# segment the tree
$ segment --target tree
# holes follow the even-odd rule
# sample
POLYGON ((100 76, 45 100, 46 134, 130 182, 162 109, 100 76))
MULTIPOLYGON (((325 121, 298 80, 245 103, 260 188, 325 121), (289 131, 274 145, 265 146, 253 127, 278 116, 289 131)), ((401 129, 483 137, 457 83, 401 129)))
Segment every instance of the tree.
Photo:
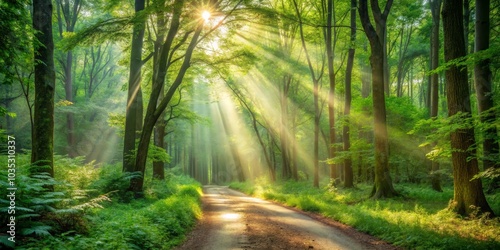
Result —
MULTIPOLYGON (((57 19, 59 35, 62 40, 64 32, 74 32, 75 27, 82 5, 81 0, 75 0, 71 5, 69 0, 56 0, 57 19)), ((62 76, 64 84, 65 94, 66 101, 74 102, 73 93, 73 78, 72 74, 73 70, 73 51, 69 50, 63 55, 58 60, 63 69, 62 76)), ((74 117, 72 112, 68 112, 66 116, 67 142, 67 151, 69 156, 73 157, 77 156, 75 149, 76 145, 75 132, 74 133, 75 127, 74 117)))
MULTIPOLYGON (((326 20, 325 45, 328 64, 328 79, 329 83, 328 102, 328 114, 329 136, 328 157, 331 159, 335 157, 335 148, 334 146, 336 142, 335 137, 335 85, 336 75, 334 70, 333 65, 335 58, 335 46, 337 38, 336 32, 332 32, 334 28, 334 23, 332 23, 335 19, 335 6, 333 0, 327 0, 326 13, 327 11, 326 20)), ((334 180, 339 177, 336 168, 335 164, 332 162, 327 165, 330 165, 330 179, 334 180)))
MULTIPOLYGON (((356 31, 356 7, 357 5, 356 0, 351 0, 351 10, 350 14, 351 24, 350 43, 347 64, 346 68, 345 87, 345 103, 344 110, 345 122, 343 127, 343 131, 344 151, 349 152, 350 150, 350 127, 349 120, 351 105, 352 96, 351 92, 352 72, 353 68, 355 51, 356 31)), ((352 161, 351 156, 347 156, 347 157, 344 161, 344 168, 345 176, 344 187, 353 187, 353 176, 352 161)))
MULTIPOLYGON (((157 29, 156 36, 156 40, 154 41, 153 62, 153 82, 159 82, 164 85, 165 84, 160 82, 165 81, 166 73, 166 68, 167 66, 165 62, 167 60, 166 55, 167 57, 166 51, 163 49, 165 36, 167 31, 166 30, 167 17, 163 11, 159 11, 156 15, 156 25, 157 29)), ((165 118, 166 113, 162 113, 155 126, 154 133, 154 145, 161 149, 165 149, 165 140, 164 142, 166 125, 165 118)), ((164 179, 164 163, 160 161, 154 160, 153 163, 153 178, 160 179, 164 179)), ((164 96, 165 89, 163 86, 160 90, 159 98, 163 100, 164 96)), ((179 102, 182 101, 180 97, 179 102)), ((160 3, 164 3, 161 0, 160 3)), ((181 93, 179 90, 179 94, 181 93)), ((172 115, 172 109, 171 112, 172 115)))
MULTIPOLYGON (((439 62, 439 46, 440 48, 439 40, 440 12, 442 0, 431 0, 430 3, 432 18, 431 48, 431 70, 435 70, 438 66, 439 62)), ((431 118, 437 118, 438 113, 439 99, 438 86, 439 88, 439 76, 437 73, 433 73, 430 78, 431 87, 430 91, 431 95, 430 106, 431 107, 430 114, 431 118)), ((433 189, 440 192, 442 191, 440 183, 440 176, 438 172, 439 168, 439 163, 433 160, 431 163, 431 184, 433 189)))
POLYGON ((375 177, 374 186, 370 196, 373 198, 391 197, 397 194, 393 187, 388 165, 389 155, 385 100, 384 91, 384 38, 380 36, 386 28, 386 23, 389 12, 393 2, 392 0, 388 0, 382 13, 377 0, 370 0, 371 7, 373 16, 376 24, 377 30, 372 26, 368 13, 368 7, 367 0, 359 0, 359 13, 362 25, 366 35, 369 40, 371 49, 370 62, 372 69, 372 85, 374 124, 375 163, 375 177))
MULTIPOLYGON (((291 136, 289 129, 289 119, 290 115, 289 108, 289 96, 290 98, 293 84, 297 82, 293 73, 290 70, 286 69, 283 71, 276 75, 281 79, 277 81, 280 85, 279 87, 280 95, 280 106, 281 110, 280 114, 279 137, 279 144, 281 152, 282 172, 282 178, 289 179, 293 174, 296 179, 296 170, 297 166, 292 166, 291 155, 291 136)), ((294 13, 294 9, 291 9, 291 1, 281 0, 279 1, 275 1, 272 7, 278 15, 273 17, 279 20, 276 29, 277 34, 279 34, 278 47, 281 57, 288 61, 292 61, 292 58, 298 25, 295 21, 291 21, 288 17, 294 13)))
MULTIPOLYGON (((84 50, 83 68, 81 73, 80 80, 83 76, 84 84, 85 96, 86 100, 91 100, 105 80, 106 80, 115 75, 116 65, 112 58, 114 57, 113 50, 113 46, 110 42, 106 42, 108 43, 92 46, 84 50)), ((111 87, 109 81, 107 88, 111 87)))
POLYGON ((33 0, 33 27, 35 31, 34 50, 35 66, 35 81, 34 122, 34 131, 32 135, 32 153, 31 162, 37 166, 48 166, 48 169, 38 168, 34 171, 41 172, 47 172, 54 177, 53 161, 54 129, 54 103, 55 81, 54 58, 54 47, 52 31, 52 4, 51 0, 33 0))
POLYGON ((296 14, 298 18, 299 24, 299 29, 302 46, 305 54, 311 77, 313 84, 314 113, 314 146, 313 156, 314 174, 314 178, 313 183, 314 187, 319 187, 319 125, 320 121, 319 98, 319 82, 323 73, 323 67, 320 68, 320 73, 316 74, 312 63, 310 54, 309 54, 306 43, 304 33, 304 29, 302 19, 302 14, 299 9, 299 7, 296 0, 292 0, 294 5, 296 14))
MULTIPOLYGON (((171 3, 170 14, 169 29, 164 41, 162 51, 165 55, 159 64, 165 64, 165 75, 170 71, 173 75, 174 79, 171 84, 167 89, 163 99, 159 99, 160 93, 165 84, 165 80, 158 78, 158 81, 153 81, 150 94, 143 125, 136 154, 134 170, 144 174, 145 170, 150 141, 155 124, 169 104, 177 90, 182 83, 187 71, 191 65, 191 60, 193 53, 201 38, 206 36, 200 37, 204 27, 205 21, 199 13, 190 9, 197 6, 190 5, 181 0, 176 0, 171 3), (186 13, 196 22, 183 23, 181 17, 186 13), (175 70, 170 66, 177 62, 181 63, 175 70), (181 24, 184 24, 186 29, 182 29, 181 24)), ((134 192, 136 196, 142 196, 141 192, 144 182, 144 178, 133 178, 130 183, 130 190, 134 192)), ((232 9, 213 27, 207 32, 210 32, 220 27, 231 13, 240 5, 242 1, 238 1, 232 9)), ((212 0, 209 5, 213 8, 220 6, 218 1, 212 0)))
MULTIPOLYGON (((327 0, 327 20, 325 41, 328 66, 329 92, 328 99, 329 137, 328 158, 335 158, 335 147, 333 146, 336 142, 335 121, 335 102, 335 86, 336 80, 334 66, 334 61, 335 57, 334 50, 334 40, 336 40, 336 35, 334 39, 333 37, 334 35, 332 31, 333 30, 333 26, 332 22, 334 18, 334 4, 333 0, 327 0)), ((336 171, 336 167, 333 162, 329 163, 330 169, 330 179, 334 180, 339 177, 336 171)))
MULTIPOLYGON (((452 160, 453 167, 454 189, 453 210, 459 214, 463 215, 467 215, 477 210, 481 213, 493 213, 487 202, 483 192, 481 179, 471 179, 479 172, 478 163, 476 156, 476 150, 471 147, 475 145, 474 131, 473 127, 455 129, 451 134, 452 160)), ((463 0, 456 1, 444 0, 442 11, 444 38, 444 53, 446 62, 462 57, 466 55, 466 49, 463 26, 463 9, 456 6, 462 6, 463 0)), ((447 92, 448 114, 450 117, 458 114, 464 114, 466 118, 471 116, 471 108, 468 83, 467 68, 463 66, 452 65, 445 73, 447 85, 447 92)))
MULTIPOLYGON (((485 59, 476 63, 474 70, 474 75, 475 87, 478 104, 478 109, 481 116, 481 122, 486 124, 494 122, 496 119, 495 111, 491 110, 494 106, 493 98, 492 79, 492 73, 490 69, 490 59, 485 59)), ((475 35, 475 52, 480 52, 489 48, 490 32, 490 0, 476 0, 476 12, 475 35)), ((500 168, 500 163, 494 160, 493 156, 499 153, 499 146, 494 138, 497 134, 497 130, 495 126, 490 126, 484 131, 483 152, 484 155, 483 166, 484 170, 491 168, 500 168)), ((500 178, 494 178, 493 182, 490 186, 490 189, 500 187, 500 178)))
POLYGON ((142 107, 142 98, 140 98, 141 88, 141 79, 142 57, 142 51, 145 28, 145 23, 143 17, 139 16, 140 12, 144 10, 145 4, 145 0, 135 0, 135 12, 137 17, 140 17, 133 23, 133 30, 131 46, 130 69, 128 87, 127 104, 125 126, 123 157, 123 170, 127 172, 133 172, 135 169, 135 145, 137 133, 136 131, 140 129, 138 121, 142 120, 142 116, 139 116, 140 105, 142 107))

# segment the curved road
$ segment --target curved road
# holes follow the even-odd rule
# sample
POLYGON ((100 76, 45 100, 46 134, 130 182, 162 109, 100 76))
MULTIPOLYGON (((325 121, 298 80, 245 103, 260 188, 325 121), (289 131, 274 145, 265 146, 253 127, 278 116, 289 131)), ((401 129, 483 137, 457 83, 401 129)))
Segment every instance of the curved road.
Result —
POLYGON ((204 215, 194 230, 189 234, 185 243, 175 249, 192 250, 197 249, 214 250, 237 249, 360 249, 393 249, 394 247, 357 232, 347 234, 343 232, 353 229, 339 229, 314 219, 304 214, 261 199, 254 198, 222 186, 204 186, 203 207, 204 215), (365 239, 359 240, 361 234, 365 239))

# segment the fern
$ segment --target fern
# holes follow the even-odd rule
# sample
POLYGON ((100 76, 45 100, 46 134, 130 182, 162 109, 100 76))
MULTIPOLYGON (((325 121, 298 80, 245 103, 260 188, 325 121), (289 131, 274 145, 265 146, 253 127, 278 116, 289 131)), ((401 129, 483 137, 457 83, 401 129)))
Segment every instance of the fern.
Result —
POLYGON ((48 236, 52 235, 49 232, 49 231, 52 227, 45 225, 36 225, 38 226, 33 226, 29 228, 22 229, 21 232, 22 235, 31 235, 33 234, 37 236, 48 236))
POLYGON ((111 199, 107 196, 109 196, 109 194, 116 192, 114 191, 108 193, 107 194, 101 195, 99 197, 91 199, 90 201, 72 207, 72 209, 78 210, 82 210, 83 211, 90 208, 103 208, 100 203, 102 203, 106 201, 111 202, 111 199))

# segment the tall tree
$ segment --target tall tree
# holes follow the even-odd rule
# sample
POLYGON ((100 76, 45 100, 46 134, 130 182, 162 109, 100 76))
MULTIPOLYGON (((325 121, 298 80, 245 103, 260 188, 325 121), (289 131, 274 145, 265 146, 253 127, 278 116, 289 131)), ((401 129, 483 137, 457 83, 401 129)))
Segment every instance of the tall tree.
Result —
MULTIPOLYGON (((471 127, 457 129, 451 133, 452 161, 453 166, 454 190, 453 210, 462 215, 467 215, 473 212, 477 209, 482 213, 489 213, 493 216, 493 212, 487 202, 483 192, 481 179, 471 179, 479 172, 478 163, 476 156, 476 150, 471 147, 475 145, 474 129, 471 127)), ((463 19, 463 9, 456 6, 462 6, 464 0, 444 0, 442 11, 444 38, 444 53, 446 62, 462 57, 466 56, 466 47, 464 38, 463 19)), ((445 73, 447 88, 448 115, 451 116, 461 113, 468 117, 471 117, 471 108, 468 81, 467 68, 463 66, 452 65, 445 73)))
POLYGON ((35 171, 49 172, 51 176, 54 176, 53 163, 54 127, 54 105, 55 81, 54 58, 54 47, 52 29, 52 0, 33 0, 33 27, 35 31, 34 50, 35 66, 35 76, 34 131, 32 134, 32 153, 31 162, 36 165, 41 166, 48 166, 48 169, 41 168, 35 171))
POLYGON ((372 85, 374 124, 375 163, 375 177, 374 186, 370 196, 373 198, 391 197, 397 194, 393 187, 388 164, 389 155, 385 100, 384 91, 384 41, 382 29, 385 33, 387 18, 393 2, 392 0, 388 0, 383 11, 380 9, 378 0, 370 0, 371 8, 374 20, 376 24, 377 30, 373 27, 369 17, 367 0, 360 0, 358 10, 363 28, 369 40, 371 49, 370 62, 372 69, 372 85))
MULTIPOLYGON (((164 41, 167 30, 166 31, 167 16, 164 12, 160 10, 156 15, 156 25, 157 29, 156 36, 156 40, 154 41, 153 62, 153 82, 164 82, 166 77, 166 68, 167 66, 165 62, 167 54, 163 48, 164 44, 164 41)), ((165 112, 163 112, 157 122, 155 126, 154 133, 154 145, 159 148, 164 149, 165 147, 165 132, 166 127, 165 116, 165 112)), ((160 179, 164 179, 164 162, 155 160, 153 162, 153 178, 160 179)), ((164 98, 164 86, 160 90, 159 98, 162 99, 164 98)), ((162 4, 166 4, 162 1, 158 2, 162 4)))
MULTIPOLYGON (((76 0, 71 2, 68 0, 56 0, 57 19, 59 36, 62 40, 64 32, 74 32, 75 27, 81 8, 82 4, 81 0, 76 0)), ((65 94, 66 101, 74 102, 73 93, 73 78, 72 74, 73 70, 73 51, 69 50, 64 54, 58 60, 63 69, 62 76, 64 84, 65 94)), ((74 116, 72 112, 68 112, 66 116, 67 150, 69 157, 73 157, 77 156, 75 149, 76 144, 74 116)))
POLYGON ((145 0, 135 0, 135 12, 138 19, 134 21, 131 46, 130 69, 128 88, 127 102, 125 128, 123 156, 123 170, 127 172, 133 172, 135 169, 135 151, 136 131, 140 129, 138 121, 142 119, 142 116, 138 117, 142 99, 140 98, 141 88, 142 51, 144 34, 145 32, 145 23, 143 17, 140 17, 140 12, 144 10, 145 4, 145 0))
MULTIPOLYGON (((495 113, 491 110, 494 106, 493 98, 492 79, 492 73, 490 69, 490 59, 485 59, 476 63, 474 70, 475 87, 478 104, 478 109, 481 116, 481 121, 486 124, 491 123, 497 119, 495 113)), ((476 0, 476 11, 475 34, 475 52, 480 52, 489 48, 490 38, 490 0, 476 0)), ((500 163, 492 158, 499 153, 499 146, 494 138, 497 134, 497 130, 495 126, 489 126, 484 132, 483 151, 484 157, 483 166, 485 170, 489 168, 500 168, 500 163)), ((500 178, 494 178, 490 188, 496 188, 500 187, 500 178)))
POLYGON ((296 0, 292 0, 294 5, 296 14, 299 22, 299 30, 301 41, 302 47, 304 51, 309 69, 312 81, 313 81, 313 89, 314 111, 314 145, 313 158, 314 174, 314 178, 313 183, 314 187, 319 187, 319 126, 320 120, 319 97, 319 82, 321 78, 323 71, 323 66, 320 70, 320 73, 316 74, 312 62, 306 43, 304 32, 304 26, 302 20, 302 14, 300 10, 296 0))
MULTIPOLYGON (((439 62, 439 51, 440 43, 439 45, 440 15, 439 13, 441 9, 442 0, 430 0, 430 5, 432 17, 431 49, 431 70, 435 70, 438 66, 439 62)), ((431 87, 430 91, 431 95, 430 108, 431 106, 430 113, 431 118, 436 118, 438 114, 439 96, 438 90, 439 84, 439 76, 436 72, 430 76, 431 87)), ((439 163, 434 160, 431 163, 431 184, 433 189, 440 192, 442 191, 440 183, 439 167, 439 163)))
MULTIPOLYGON (((351 0, 350 24, 351 28, 350 39, 350 44, 347 63, 346 67, 345 90, 345 103, 344 110, 345 122, 343 128, 343 133, 344 151, 349 152, 350 150, 350 128, 349 119, 351 106, 351 102, 352 96, 351 91, 352 73, 354 61, 355 52, 356 30, 356 12, 357 0, 351 0)), ((344 161, 344 170, 345 174, 344 185, 346 187, 353 187, 353 177, 352 160, 349 155, 344 161)))
MULTIPOLYGON (((334 9, 334 0, 327 0, 327 14, 326 18, 327 23, 326 27, 325 38, 328 67, 329 90, 328 101, 329 141, 328 154, 329 158, 335 158, 335 147, 333 146, 336 142, 335 121, 335 90, 336 80, 334 66, 334 61, 335 57, 334 50, 334 34, 333 29, 334 9)), ((329 163, 330 171, 330 179, 334 180, 339 177, 336 171, 336 165, 332 162, 329 163)))

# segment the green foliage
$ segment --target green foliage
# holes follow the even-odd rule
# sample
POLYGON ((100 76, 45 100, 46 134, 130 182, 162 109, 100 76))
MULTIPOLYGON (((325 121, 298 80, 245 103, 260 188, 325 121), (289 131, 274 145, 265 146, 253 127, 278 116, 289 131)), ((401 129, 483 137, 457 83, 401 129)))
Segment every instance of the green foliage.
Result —
POLYGON ((27 35, 31 33, 29 28, 28 8, 25 7, 30 3, 26 0, 4 0, 0 2, 0 33, 2 34, 0 37, 0 66, 0 84, 11 84, 15 74, 14 68, 19 56, 28 52, 31 41, 27 35))
POLYGON ((199 184, 190 178, 183 176, 174 176, 167 173, 168 178, 163 181, 146 182, 146 190, 150 189, 150 192, 146 191, 146 199, 133 200, 128 203, 115 203, 106 205, 104 209, 94 210, 89 214, 90 221, 88 234, 64 234, 48 237, 38 241, 33 241, 25 245, 22 249, 37 249, 41 246, 52 249, 170 249, 183 240, 185 235, 201 215, 200 199, 201 195, 201 188, 199 184))
POLYGON ((74 49, 78 45, 87 45, 99 44, 103 43, 108 40, 120 40, 124 39, 129 38, 129 31, 132 26, 132 19, 129 17, 123 17, 109 18, 100 20, 80 31, 64 38, 59 45, 66 51, 74 49))
POLYGON ((166 163, 170 163, 171 161, 171 156, 167 153, 165 149, 152 144, 150 144, 150 146, 148 156, 148 160, 155 161, 163 162, 166 163))
MULTIPOLYGON (((366 195, 372 187, 371 185, 360 185, 355 189, 330 189, 327 184, 320 189, 313 188, 310 183, 304 182, 287 181, 274 184, 264 183, 253 184, 249 183, 231 183, 230 187, 239 189, 245 192, 253 191, 253 195, 272 200, 307 211, 319 212, 323 215, 354 227, 358 230, 375 236, 401 247, 411 249, 496 249, 500 247, 500 238, 497 232, 500 227, 500 221, 496 219, 488 219, 484 217, 476 217, 472 214, 469 218, 461 218, 446 209, 448 202, 453 196, 453 189, 445 187, 443 192, 436 192, 430 188, 412 184, 396 185, 395 187, 402 196, 396 199, 378 200, 366 199, 366 195)), ((500 195, 487 195, 490 204, 496 212, 500 209, 500 195)))
POLYGON ((485 178, 490 179, 500 178, 500 168, 496 168, 492 167, 483 171, 476 175, 475 175, 473 179, 485 178))
POLYGON ((454 59, 447 62, 443 64, 434 70, 431 71, 427 74, 433 74, 443 72, 448 69, 454 66, 457 67, 463 67, 472 66, 483 60, 490 60, 492 59, 497 62, 500 54, 500 47, 498 41, 494 40, 488 49, 479 51, 472 53, 468 54, 465 56, 454 59))
MULTIPOLYGON (((423 119, 416 122, 413 129, 407 133, 421 137, 423 137, 420 147, 428 147, 431 145, 435 145, 426 155, 429 159, 444 163, 450 162, 452 150, 449 142, 450 134, 460 129, 474 129, 476 133, 476 144, 467 150, 476 150, 482 148, 480 146, 486 137, 493 139, 498 143, 500 140, 500 136, 492 134, 484 135, 483 131, 486 131, 491 128, 496 128, 496 122, 481 122, 481 117, 493 112, 498 116, 498 107, 495 107, 479 115, 472 115, 468 113, 460 112, 450 117, 443 118, 441 117, 434 119, 423 119)), ((489 155, 488 159, 492 161, 500 161, 500 155, 489 155)))
MULTIPOLYGON (((16 249, 89 249, 169 249, 182 240, 185 234, 201 215, 200 201, 201 189, 200 184, 187 176, 177 176, 167 173, 164 181, 154 180, 146 183, 145 189, 146 199, 132 200, 126 191, 130 180, 138 174, 122 174, 121 165, 112 165, 96 166, 92 163, 84 163, 82 158, 71 159, 58 156, 55 157, 56 180, 44 172, 29 176, 29 155, 18 154, 16 158, 17 166, 16 187, 16 249), (127 200, 127 204, 112 202, 112 200, 127 200), (48 188, 53 186, 53 191, 48 188)), ((0 216, 1 221, 8 221, 8 203, 6 189, 2 189, 0 216)), ((7 176, 2 174, 0 181, 2 187, 8 187, 7 176)), ((9 242, 3 235, 0 239, 0 244, 9 246, 9 242)), ((6 157, 0 157, 2 161, 7 162, 6 157)), ((4 223, 2 230, 7 231, 4 223)), ((6 165, 1 169, 5 172, 6 165)))
POLYGON ((142 174, 138 172, 123 172, 119 165, 106 165, 101 167, 99 174, 95 181, 89 185, 88 189, 93 189, 98 190, 103 193, 108 193, 112 192, 112 197, 117 197, 119 201, 125 202, 129 202, 133 198, 133 194, 127 191, 129 186, 131 178, 142 178, 142 174))
MULTIPOLYGON (((83 188, 91 182, 88 178, 92 178, 92 173, 89 174, 88 166, 79 166, 81 159, 64 159, 57 156, 55 165, 60 175, 55 179, 45 172, 29 175, 31 166, 29 155, 16 154, 16 176, 14 181, 16 189, 15 194, 15 219, 17 236, 16 241, 21 241, 20 238, 35 239, 47 237, 52 235, 70 231, 83 234, 88 232, 88 221, 85 216, 91 209, 102 208, 102 204, 110 200, 107 194, 103 195, 93 196, 83 188), (65 166, 72 171, 72 175, 65 171, 65 166), (62 175, 68 180, 57 179, 62 175)), ((6 198, 10 191, 2 188, 0 201, 3 205, 0 209, 0 219, 7 222, 10 216, 9 212, 10 198, 6 198)), ((6 175, 1 175, 0 182, 3 187, 9 187, 10 183, 6 175)), ((3 162, 7 162, 6 157, 0 157, 3 162)), ((1 172, 7 172, 4 165, 1 172)), ((3 244, 8 242, 2 239, 3 244)), ((2 230, 6 228, 3 224, 2 230)))

